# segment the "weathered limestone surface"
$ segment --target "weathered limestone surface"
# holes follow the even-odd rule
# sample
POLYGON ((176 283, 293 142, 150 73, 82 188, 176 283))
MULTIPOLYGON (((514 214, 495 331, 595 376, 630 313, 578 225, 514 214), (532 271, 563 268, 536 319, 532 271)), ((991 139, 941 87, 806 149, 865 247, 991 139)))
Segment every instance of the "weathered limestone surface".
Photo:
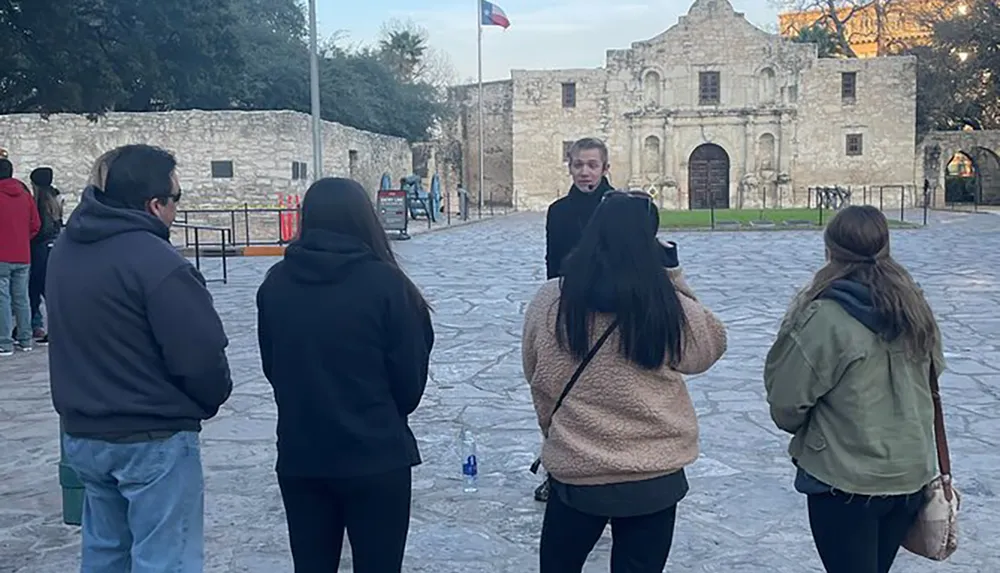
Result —
MULTIPOLYGON (((537 549, 543 509, 529 497, 538 480, 526 471, 541 443, 529 392, 522 378, 519 349, 523 310, 543 280, 543 220, 535 214, 522 214, 419 237, 395 245, 408 270, 433 303, 437 340, 426 397, 411 421, 426 463, 415 470, 413 514, 405 571, 433 573, 524 573, 537 570, 537 549), (463 494, 456 440, 462 423, 472 425, 479 440, 482 472, 479 494, 463 494)), ((820 573, 822 569, 811 542, 803 497, 792 490, 793 470, 785 452, 788 437, 772 427, 763 393, 762 362, 789 299, 823 261, 821 235, 814 231, 778 233, 675 233, 691 286, 728 326, 730 351, 710 372, 687 381, 699 416, 702 458, 690 468, 691 494, 680 504, 678 528, 667 571, 710 573, 820 573)), ((923 286, 940 320, 949 366, 941 381, 957 484, 963 493, 961 549, 949 562, 939 565, 901 554, 897 570, 907 573, 982 573, 1000 570, 999 505, 1000 486, 1000 252, 1000 216, 932 213, 932 225, 925 231, 895 231, 893 251, 923 286)), ((207 573, 292 573, 279 490, 273 475, 275 410, 271 391, 260 370, 255 334, 254 294, 272 260, 234 260, 231 284, 211 286, 232 343, 230 354, 236 390, 219 415, 205 426, 203 448, 207 485, 207 573)), ((58 425, 48 393, 46 354, 44 350, 0 360, 0 573, 69 573, 77 570, 79 530, 60 525, 57 475, 58 425)), ((607 536, 599 542, 586 573, 607 572, 610 544, 607 536)))
MULTIPOLYGON (((483 151, 484 179, 483 202, 507 205, 513 205, 513 155, 514 123, 512 115, 513 97, 512 85, 508 80, 483 83, 483 151)), ((449 97, 458 115, 445 125, 445 140, 458 149, 459 164, 455 166, 459 182, 463 182, 474 195, 474 201, 478 202, 479 177, 480 169, 479 155, 478 104, 479 100, 478 85, 455 87, 449 90, 449 97)))
MULTIPOLYGON (((35 114, 0 115, 0 148, 6 149, 19 177, 26 181, 31 170, 40 166, 51 166, 55 172, 55 185, 65 193, 70 207, 74 204, 89 175, 94 160, 103 153, 121 145, 141 142, 164 147, 176 155, 186 208, 234 208, 247 203, 252 207, 277 206, 277 194, 302 194, 312 178, 311 123, 308 115, 290 111, 176 111, 157 113, 110 113, 93 123, 80 115, 58 114, 45 119, 35 114), (212 161, 232 161, 233 178, 212 178, 212 161), (293 179, 293 161, 306 164, 305 176, 293 179)), ((384 172, 389 172, 396 181, 412 171, 412 153, 405 139, 366 132, 332 122, 323 122, 323 175, 353 177, 374 193, 384 172)))
MULTIPOLYGON (((654 38, 633 43, 630 48, 608 50, 606 65, 598 69, 512 70, 510 81, 491 83, 484 97, 490 111, 484 123, 491 156, 508 153, 513 166, 508 176, 505 159, 486 165, 493 186, 509 185, 520 209, 542 209, 569 186, 562 154, 565 142, 588 136, 597 136, 609 143, 614 184, 656 190, 667 208, 687 209, 692 206, 689 162, 694 151, 705 144, 719 145, 725 152, 729 202, 732 207, 805 206, 810 186, 914 185, 915 60, 906 56, 858 60, 818 59, 815 46, 795 43, 754 27, 725 0, 697 0, 678 23, 654 38), (719 72, 719 104, 705 105, 699 101, 699 79, 701 72, 719 72), (842 98, 841 73, 857 73, 857 97, 847 102, 842 98), (846 135, 855 133, 863 137, 862 155, 847 156, 846 135), (563 106, 563 84, 575 85, 576 106, 563 106)), ((475 85, 455 89, 473 95, 459 100, 464 105, 459 127, 450 131, 461 142, 466 165, 476 152, 477 132, 475 85)), ((912 205, 915 199, 912 189, 903 200, 912 205)))

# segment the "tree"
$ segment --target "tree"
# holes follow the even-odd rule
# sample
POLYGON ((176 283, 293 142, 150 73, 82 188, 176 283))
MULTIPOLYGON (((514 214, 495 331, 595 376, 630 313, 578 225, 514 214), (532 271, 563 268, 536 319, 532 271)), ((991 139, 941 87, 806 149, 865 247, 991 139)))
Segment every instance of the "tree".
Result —
MULTIPOLYGON (((165 2, 137 0, 0 0, 0 51, 4 58, 0 71, 0 113, 34 112, 41 113, 72 112, 95 117, 109 111, 148 111, 178 109, 285 109, 304 112, 310 111, 309 52, 305 39, 305 16, 297 0, 172 0, 165 2)), ((337 37, 327 40, 320 55, 322 118, 357 128, 417 140, 426 138, 446 110, 438 87, 429 81, 433 66, 425 32, 415 28, 399 32, 387 46, 340 48, 337 37)))
POLYGON ((4 54, 4 64, 0 69, 0 111, 9 112, 40 111, 80 111, 95 112, 109 109, 120 100, 125 89, 107 57, 97 30, 102 24, 102 14, 95 2, 88 1, 56 0, 45 3, 15 0, 0 0, 0 53, 4 54))
POLYGON ((425 83, 440 89, 453 83, 455 74, 452 66, 445 54, 429 46, 429 34, 427 30, 419 26, 412 21, 390 20, 382 26, 378 43, 378 51, 400 80, 407 83, 425 83))
POLYGON ((0 112, 70 112, 99 113, 113 109, 132 110, 169 108, 181 102, 208 108, 226 104, 238 81, 243 60, 233 32, 232 17, 228 0, 176 0, 156 4, 139 0, 53 0, 46 2, 2 0, 0 4, 0 23, 4 54, 11 54, 12 63, 0 69, 0 112))
POLYGON ((992 0, 970 0, 964 13, 957 12, 934 25, 931 43, 925 47, 914 48, 910 52, 918 57, 918 133, 922 134, 932 129, 956 129, 968 126, 977 129, 1000 129, 1000 46, 996 43, 1000 33, 1000 7, 992 0))
POLYGON ((851 44, 851 35, 849 25, 856 15, 862 9, 861 0, 774 0, 770 2, 785 12, 797 12, 803 14, 803 19, 809 20, 794 33, 799 34, 804 30, 821 28, 830 31, 830 37, 837 46, 837 52, 846 57, 858 57, 851 44))
POLYGON ((792 37, 793 41, 800 43, 811 43, 817 45, 818 55, 821 58, 829 58, 838 56, 843 54, 840 45, 833 33, 827 27, 820 25, 814 25, 799 30, 796 36, 792 37))
POLYGON ((244 75, 236 107, 247 109, 281 109, 308 110, 309 78, 309 55, 305 39, 306 19, 297 0, 232 0, 234 11, 237 15, 239 43, 245 59, 244 75))
POLYGON ((928 13, 936 12, 945 0, 924 0, 918 3, 905 0, 772 0, 781 10, 803 14, 799 19, 806 23, 793 32, 800 33, 806 29, 819 27, 827 29, 838 48, 836 52, 845 57, 859 57, 855 46, 861 42, 875 45, 874 55, 881 56, 899 53, 908 47, 905 38, 911 35, 914 27, 929 26, 924 21, 928 13))

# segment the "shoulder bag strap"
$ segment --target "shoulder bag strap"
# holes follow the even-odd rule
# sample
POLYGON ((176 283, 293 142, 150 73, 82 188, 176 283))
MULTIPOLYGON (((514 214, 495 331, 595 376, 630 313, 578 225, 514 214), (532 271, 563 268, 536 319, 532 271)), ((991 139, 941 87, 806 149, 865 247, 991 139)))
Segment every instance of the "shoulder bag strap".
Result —
POLYGON ((951 466, 949 449, 945 426, 937 372, 932 357, 930 368, 930 386, 934 410, 934 429, 938 463, 946 498, 950 501, 952 495, 951 478, 951 466))
POLYGON ((582 373, 605 343, 617 326, 619 321, 614 320, 597 341, 574 372, 572 376, 564 387, 550 415, 550 421, 561 406, 566 397, 578 380, 582 373))
MULTIPOLYGON (((559 409, 569 392, 576 383, 584 370, 617 327, 618 323, 617 318, 608 327, 602 335, 590 350, 564 387, 550 415, 550 425, 555 414, 559 409)), ((537 473, 541 463, 541 459, 537 458, 529 469, 533 473, 537 473)))
MULTIPOLYGON (((556 404, 552 409, 552 413, 549 417, 549 425, 552 426, 552 418, 555 416, 570 390, 572 390, 580 376, 594 357, 618 326, 618 321, 616 318, 608 327, 583 359, 579 366, 576 367, 576 371, 563 388, 558 400, 556 400, 556 404)), ((535 463, 531 464, 531 473, 538 473, 538 469, 542 464, 542 458, 536 458, 535 463)))

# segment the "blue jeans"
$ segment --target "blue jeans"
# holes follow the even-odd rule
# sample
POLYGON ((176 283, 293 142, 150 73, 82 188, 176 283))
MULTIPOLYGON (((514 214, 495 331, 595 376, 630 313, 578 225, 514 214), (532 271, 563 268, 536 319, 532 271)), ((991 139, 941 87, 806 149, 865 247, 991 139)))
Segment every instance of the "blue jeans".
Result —
POLYGON ((180 432, 166 439, 133 443, 115 443, 63 435, 66 461, 77 473, 85 488, 82 524, 82 548, 81 573, 203 573, 204 559, 203 536, 204 485, 198 433, 180 432))
POLYGON ((31 315, 29 302, 28 287, 30 268, 30 264, 10 263, 0 262, 0 351, 9 351, 13 349, 12 331, 16 323, 19 338, 18 343, 25 348, 30 348, 32 344, 32 338, 31 315))

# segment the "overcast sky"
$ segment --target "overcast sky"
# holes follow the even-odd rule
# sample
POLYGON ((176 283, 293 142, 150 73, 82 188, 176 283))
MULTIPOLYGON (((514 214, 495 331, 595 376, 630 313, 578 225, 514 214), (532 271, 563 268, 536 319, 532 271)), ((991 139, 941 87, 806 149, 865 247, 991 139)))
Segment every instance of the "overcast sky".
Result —
MULTIPOLYGON (((509 78, 510 69, 589 68, 603 66, 606 49, 626 48, 633 42, 653 37, 674 24, 679 16, 687 12, 691 2, 687 0, 495 0, 496 4, 505 11, 512 24, 507 30, 495 27, 485 27, 483 42, 484 80, 509 78)), ((458 80, 475 79, 477 71, 476 38, 477 0, 375 0, 348 2, 341 0, 317 0, 319 25, 324 36, 343 31, 350 42, 374 42, 383 22, 390 19, 412 20, 429 31, 431 46, 446 54, 456 72, 458 80)), ((772 0, 731 0, 736 10, 744 12, 750 21, 765 29, 776 29, 777 10, 772 0)))

